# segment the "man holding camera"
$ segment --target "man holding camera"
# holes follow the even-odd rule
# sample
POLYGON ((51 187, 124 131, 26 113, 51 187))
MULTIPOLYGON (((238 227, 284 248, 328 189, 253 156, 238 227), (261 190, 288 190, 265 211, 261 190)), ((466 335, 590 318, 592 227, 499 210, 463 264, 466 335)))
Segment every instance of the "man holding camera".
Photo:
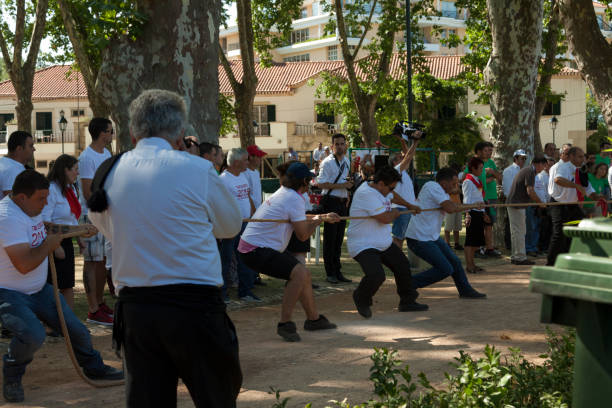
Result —
MULTIPOLYGON (((324 213, 334 213, 345 217, 348 213, 348 192, 353 186, 353 182, 347 179, 349 175, 350 161, 346 156, 347 148, 345 135, 337 133, 332 136, 333 154, 322 160, 317 181, 318 185, 322 190, 321 208, 324 213)), ((328 282, 336 284, 340 282, 352 282, 342 275, 340 258, 346 225, 346 220, 335 223, 325 222, 323 237, 323 257, 328 282)))

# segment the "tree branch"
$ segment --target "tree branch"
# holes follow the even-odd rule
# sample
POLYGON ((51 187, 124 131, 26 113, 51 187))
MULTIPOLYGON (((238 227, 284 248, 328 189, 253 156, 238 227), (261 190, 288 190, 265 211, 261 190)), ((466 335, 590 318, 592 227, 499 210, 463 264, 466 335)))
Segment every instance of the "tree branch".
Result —
POLYGON ((46 20, 46 16, 48 8, 48 0, 38 0, 36 8, 36 17, 30 43, 28 54, 24 68, 30 70, 34 70, 35 68, 37 58, 39 53, 41 40, 45 31, 46 20))
POLYGON ((218 44, 218 51, 220 63, 221 63, 233 89, 234 93, 238 92, 241 85, 237 80, 234 74, 230 64, 226 57, 220 44, 218 44))
POLYGON ((9 54, 8 47, 6 40, 0 29, 0 47, 4 61, 5 64, 9 73, 9 75, 12 68, 12 63, 11 58, 9 54))
POLYGON ((13 47, 13 64, 16 64, 20 69, 22 64, 23 39, 25 34, 25 0, 17 0, 17 12, 15 24, 15 33, 13 47))
POLYGON ((364 28, 364 30, 362 34, 358 44, 356 47, 352 56, 354 58, 356 58, 357 54, 361 47, 367 33, 369 29, 374 12, 377 2, 377 0, 374 0, 372 5, 371 8, 367 23, 364 28))

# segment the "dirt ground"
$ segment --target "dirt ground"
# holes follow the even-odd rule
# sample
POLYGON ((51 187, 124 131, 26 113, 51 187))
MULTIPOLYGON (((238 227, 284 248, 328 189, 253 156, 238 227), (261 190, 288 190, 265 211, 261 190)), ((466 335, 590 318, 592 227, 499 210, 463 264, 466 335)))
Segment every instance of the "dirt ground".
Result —
MULTIPOLYGON (((397 349, 414 376, 422 370, 435 384, 443 381, 445 371, 451 371, 449 364, 461 349, 480 355, 486 344, 492 344, 505 351, 510 347, 518 347, 534 362, 545 349, 545 326, 539 323, 540 295, 528 291, 529 267, 511 266, 506 259, 487 263, 487 273, 469 276, 475 288, 488 294, 487 300, 460 300, 450 278, 422 291, 419 301, 430 305, 430 311, 415 313, 398 313, 397 307, 398 300, 392 280, 386 282, 375 297, 372 318, 365 320, 356 313, 349 290, 357 283, 347 285, 341 293, 317 295, 317 304, 321 312, 338 325, 336 330, 312 333, 301 330, 304 314, 299 309, 294 317, 303 340, 299 343, 284 343, 275 332, 280 305, 274 304, 229 312, 238 330, 244 383, 238 401, 238 408, 271 407, 275 398, 268 393, 270 386, 282 390, 282 397, 290 397, 288 407, 302 407, 310 401, 313 407, 325 407, 330 399, 340 400, 347 398, 356 405, 371 397, 372 387, 368 380, 371 354, 375 346, 397 349)), ((25 403, 17 405, 28 407, 124 407, 124 387, 94 389, 82 382, 72 368, 62 340, 50 339, 38 352, 23 380, 26 398, 25 403)), ((117 367, 121 365, 111 350, 110 329, 93 327, 92 334, 94 344, 109 364, 117 367)), ((179 407, 193 407, 185 387, 181 385, 179 389, 179 407)), ((0 345, 4 353, 5 342, 0 345)))

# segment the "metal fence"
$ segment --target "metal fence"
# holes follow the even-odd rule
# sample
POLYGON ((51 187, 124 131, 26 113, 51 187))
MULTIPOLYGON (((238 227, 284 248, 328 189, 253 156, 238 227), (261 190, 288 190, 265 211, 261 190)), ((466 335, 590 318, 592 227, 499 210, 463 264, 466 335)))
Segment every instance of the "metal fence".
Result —
POLYGON ((34 139, 35 143, 72 143, 76 141, 74 132, 70 131, 64 132, 63 137, 61 132, 55 132, 51 130, 36 130, 34 133, 34 139))

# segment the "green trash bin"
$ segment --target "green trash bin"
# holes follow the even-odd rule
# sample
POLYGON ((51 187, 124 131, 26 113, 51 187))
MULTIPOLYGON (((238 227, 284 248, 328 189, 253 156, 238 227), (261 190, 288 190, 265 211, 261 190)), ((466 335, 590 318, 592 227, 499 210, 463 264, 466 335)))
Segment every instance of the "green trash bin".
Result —
POLYGON ((569 254, 558 255, 554 267, 537 266, 532 269, 529 290, 543 294, 541 317, 542 322, 576 327, 576 340, 574 374, 574 383, 572 407, 581 408, 612 407, 612 220, 600 218, 582 221, 579 228, 573 227, 564 227, 564 233, 573 239, 569 254))

